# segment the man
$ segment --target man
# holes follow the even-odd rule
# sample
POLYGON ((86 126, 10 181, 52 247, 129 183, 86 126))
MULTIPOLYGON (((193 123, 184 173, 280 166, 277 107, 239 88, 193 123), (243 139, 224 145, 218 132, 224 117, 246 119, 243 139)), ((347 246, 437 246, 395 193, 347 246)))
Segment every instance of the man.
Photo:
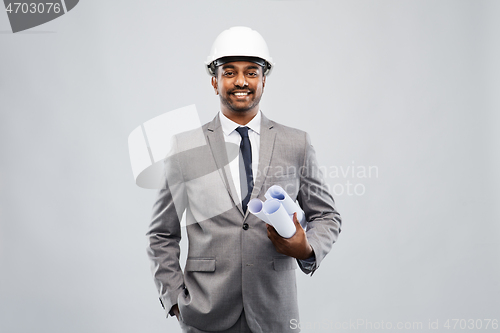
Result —
POLYGON ((264 40, 258 32, 245 27, 234 27, 218 35, 206 64, 215 93, 220 96, 220 111, 212 121, 204 125, 200 131, 180 134, 174 138, 173 153, 165 161, 165 185, 159 192, 148 234, 150 243, 148 253, 153 265, 154 278, 160 293, 160 300, 168 315, 176 315, 184 332, 245 332, 264 333, 299 332, 289 323, 299 321, 295 273, 298 264, 303 272, 312 275, 331 248, 340 231, 341 219, 321 177, 313 148, 306 133, 281 125, 266 118, 259 108, 267 77, 274 66, 264 40), (294 215, 296 233, 290 238, 284 239, 273 228, 248 212, 247 205, 252 198, 264 199, 265 192, 271 185, 280 185, 302 207, 308 224, 305 232, 294 215), (185 211, 189 248, 184 273, 179 264, 180 218, 185 211), (239 147, 239 158, 232 158, 231 145, 239 147))

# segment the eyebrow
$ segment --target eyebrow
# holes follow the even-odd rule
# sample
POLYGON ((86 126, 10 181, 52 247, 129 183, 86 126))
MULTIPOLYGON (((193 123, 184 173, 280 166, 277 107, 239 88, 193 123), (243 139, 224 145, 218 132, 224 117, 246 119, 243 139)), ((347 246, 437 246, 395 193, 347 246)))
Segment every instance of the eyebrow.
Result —
MULTIPOLYGON (((261 67, 257 65, 251 65, 249 66, 244 68, 244 70, 254 69, 258 69, 257 70, 261 67)), ((222 69, 229 69, 227 68, 235 69, 235 66, 230 64, 226 64, 222 66, 222 69)))

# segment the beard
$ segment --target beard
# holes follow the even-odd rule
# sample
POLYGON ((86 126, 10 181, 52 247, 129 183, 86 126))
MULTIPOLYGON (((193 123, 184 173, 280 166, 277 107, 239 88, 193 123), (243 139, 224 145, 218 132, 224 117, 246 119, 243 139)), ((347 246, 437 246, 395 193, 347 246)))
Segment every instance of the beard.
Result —
POLYGON ((247 102, 239 101, 235 101, 231 99, 234 95, 232 94, 235 90, 242 90, 240 89, 236 89, 231 91, 229 91, 225 94, 220 94, 220 99, 223 104, 230 109, 235 112, 242 113, 246 112, 250 110, 259 104, 262 96, 262 93, 257 96, 255 93, 255 90, 249 90, 249 94, 250 100, 247 102))

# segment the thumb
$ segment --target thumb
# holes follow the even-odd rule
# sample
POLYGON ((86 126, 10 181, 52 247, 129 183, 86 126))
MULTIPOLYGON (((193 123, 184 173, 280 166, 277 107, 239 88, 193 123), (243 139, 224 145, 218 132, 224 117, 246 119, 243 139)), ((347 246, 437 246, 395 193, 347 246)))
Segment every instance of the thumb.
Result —
POLYGON ((296 227, 300 227, 301 229, 301 226, 298 220, 297 216, 297 212, 296 211, 293 215, 293 221, 296 227))

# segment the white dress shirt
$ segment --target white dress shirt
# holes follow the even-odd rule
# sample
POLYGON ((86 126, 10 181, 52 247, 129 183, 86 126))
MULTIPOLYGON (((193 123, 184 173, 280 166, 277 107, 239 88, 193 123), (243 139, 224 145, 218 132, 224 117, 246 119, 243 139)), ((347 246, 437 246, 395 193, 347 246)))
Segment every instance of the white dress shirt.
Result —
MULTIPOLYGON (((247 126, 249 129, 248 133, 252 152, 252 172, 255 181, 258 170, 260 143, 261 115, 260 109, 253 119, 245 125, 238 124, 228 118, 219 110, 220 115, 219 115, 224 137, 225 143, 233 143, 240 146, 241 141, 241 137, 235 128, 247 126)), ((239 199, 242 202, 241 195, 239 159, 239 155, 230 162, 229 165, 232 178, 239 199)))

